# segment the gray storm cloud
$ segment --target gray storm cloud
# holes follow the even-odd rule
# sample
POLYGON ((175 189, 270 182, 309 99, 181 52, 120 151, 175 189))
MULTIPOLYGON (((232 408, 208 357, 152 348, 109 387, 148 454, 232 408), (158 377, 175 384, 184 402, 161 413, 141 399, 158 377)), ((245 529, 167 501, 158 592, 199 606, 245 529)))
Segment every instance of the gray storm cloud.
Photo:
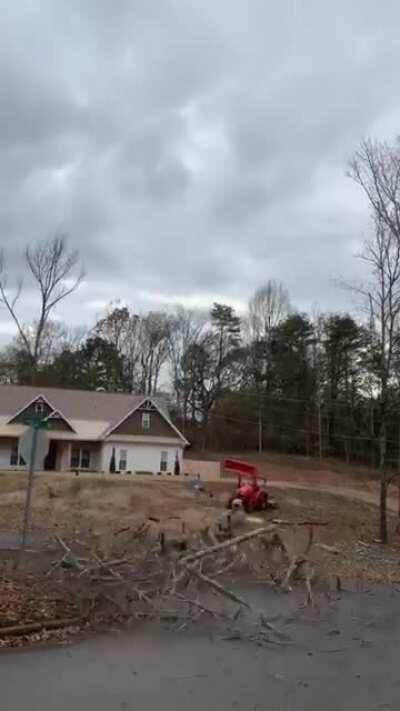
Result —
MULTIPOLYGON (((367 205, 345 174, 346 160, 363 136, 370 133, 392 138, 400 118, 398 87, 400 5, 395 2, 367 2, 288 2, 185 0, 133 1, 21 0, 1 7, 0 86, 0 241, 17 273, 18 254, 26 243, 61 229, 81 252, 88 273, 85 285, 63 308, 62 316, 76 323, 90 319, 100 304, 119 297, 142 310, 178 299, 203 306, 217 298, 244 304, 253 290, 266 279, 278 278, 287 284, 293 302, 303 309, 318 303, 322 309, 344 308, 349 297, 332 286, 333 277, 356 275, 358 267, 352 256, 367 224, 367 205)), ((8 330, 6 315, 0 311, 0 339, 8 330)), ((25 304, 26 318, 30 317, 29 303, 25 304)))

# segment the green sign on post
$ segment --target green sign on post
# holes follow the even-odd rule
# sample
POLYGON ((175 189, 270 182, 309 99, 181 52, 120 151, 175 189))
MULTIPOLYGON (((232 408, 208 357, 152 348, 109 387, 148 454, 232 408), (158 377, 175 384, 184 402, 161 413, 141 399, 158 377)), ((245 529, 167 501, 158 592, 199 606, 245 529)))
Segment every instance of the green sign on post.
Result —
POLYGON ((48 429, 49 425, 48 420, 42 418, 37 416, 32 416, 24 419, 24 424, 28 425, 34 429, 48 429))
MULTIPOLYGON (((31 513, 31 504, 36 457, 37 455, 39 435, 40 430, 48 429, 48 421, 40 417, 33 416, 25 419, 24 423, 28 425, 30 429, 24 436, 23 444, 24 452, 29 454, 24 459, 29 460, 29 470, 24 515, 22 535, 21 546, 21 555, 25 549, 27 537, 29 532, 31 513)), ((41 443, 43 450, 43 440, 41 443)))

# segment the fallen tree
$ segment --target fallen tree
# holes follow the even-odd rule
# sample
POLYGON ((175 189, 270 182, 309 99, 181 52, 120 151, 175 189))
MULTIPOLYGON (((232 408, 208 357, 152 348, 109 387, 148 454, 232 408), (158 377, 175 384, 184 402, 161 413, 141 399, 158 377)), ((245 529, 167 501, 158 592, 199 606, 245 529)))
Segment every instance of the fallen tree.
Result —
POLYGON ((273 523, 248 531, 229 539, 218 542, 209 534, 185 535, 185 551, 173 545, 174 537, 159 525, 149 529, 147 523, 136 528, 126 527, 112 534, 113 544, 106 555, 87 546, 78 553, 73 541, 55 537, 61 552, 60 558, 53 560, 47 574, 51 576, 52 583, 67 581, 76 584, 76 595, 83 600, 81 617, 38 621, 28 619, 25 623, 4 626, 0 631, 0 636, 23 635, 96 620, 157 619, 167 624, 177 624, 181 628, 197 621, 203 614, 214 620, 224 634, 240 631, 240 637, 255 640, 261 644, 274 644, 285 638, 285 633, 275 627, 264 612, 254 609, 251 603, 236 591, 222 576, 244 575, 247 580, 254 574, 276 590, 290 591, 292 579, 297 578, 306 588, 305 604, 313 604, 312 584, 316 574, 316 563, 310 556, 319 545, 325 553, 338 556, 338 548, 314 542, 314 528, 328 522, 308 521, 291 521, 275 519, 273 523), (293 555, 285 541, 288 530, 299 526, 308 527, 308 538, 301 555, 293 555), (209 594, 220 596, 221 602, 215 607, 209 604, 209 594), (124 532, 130 545, 129 551, 123 539, 124 532), (278 563, 273 559, 278 554, 278 563), (229 605, 235 606, 229 612, 229 605))

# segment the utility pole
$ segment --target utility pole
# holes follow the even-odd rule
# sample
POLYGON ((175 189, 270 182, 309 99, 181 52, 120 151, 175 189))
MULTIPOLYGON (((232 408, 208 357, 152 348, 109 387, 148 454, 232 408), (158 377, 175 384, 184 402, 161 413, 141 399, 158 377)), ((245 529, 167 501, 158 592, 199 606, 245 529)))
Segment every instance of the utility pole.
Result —
POLYGON ((263 450, 263 439, 262 418, 262 409, 260 404, 258 412, 258 452, 261 454, 263 450))

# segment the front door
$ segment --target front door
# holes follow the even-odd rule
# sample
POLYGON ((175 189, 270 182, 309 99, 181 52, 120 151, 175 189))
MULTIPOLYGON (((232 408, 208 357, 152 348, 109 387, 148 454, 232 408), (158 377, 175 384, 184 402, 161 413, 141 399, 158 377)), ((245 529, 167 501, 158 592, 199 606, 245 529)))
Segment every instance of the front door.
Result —
POLYGON ((48 453, 44 461, 44 469, 47 471, 52 471, 56 470, 57 450, 57 442, 54 440, 50 440, 48 453))

